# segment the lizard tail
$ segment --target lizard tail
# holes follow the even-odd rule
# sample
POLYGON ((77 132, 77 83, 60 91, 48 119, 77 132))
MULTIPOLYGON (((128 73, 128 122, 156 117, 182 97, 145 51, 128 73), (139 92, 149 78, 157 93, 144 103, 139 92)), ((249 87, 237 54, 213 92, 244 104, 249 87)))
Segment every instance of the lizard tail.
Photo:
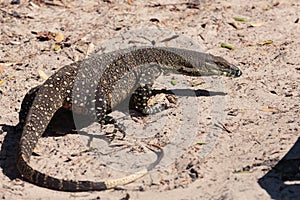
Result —
POLYGON ((50 176, 47 175, 32 168, 29 164, 24 158, 23 154, 18 156, 17 164, 19 172, 22 174, 23 178, 32 183, 39 186, 44 187, 51 189, 63 191, 73 192, 88 191, 99 191, 113 188, 131 183, 147 174, 148 170, 145 168, 141 170, 130 175, 115 179, 97 182, 89 181, 77 181, 61 179, 50 176))

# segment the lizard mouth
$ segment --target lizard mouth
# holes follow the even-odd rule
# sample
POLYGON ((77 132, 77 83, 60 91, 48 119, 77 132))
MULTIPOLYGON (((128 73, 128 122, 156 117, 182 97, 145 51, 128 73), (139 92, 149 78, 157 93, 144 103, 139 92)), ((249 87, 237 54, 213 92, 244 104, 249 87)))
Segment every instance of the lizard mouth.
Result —
POLYGON ((222 71, 221 74, 222 76, 229 77, 240 77, 242 75, 242 71, 239 69, 235 70, 227 71, 222 71))
POLYGON ((210 74, 213 75, 217 75, 221 76, 228 77, 236 78, 241 76, 242 75, 242 71, 239 68, 235 67, 237 69, 222 69, 224 70, 216 69, 210 69, 210 74))
POLYGON ((218 75, 228 77, 239 77, 242 75, 242 71, 237 67, 234 65, 230 64, 225 60, 223 58, 217 57, 213 57, 216 59, 212 62, 206 62, 205 65, 208 72, 207 72, 208 74, 211 73, 211 75, 218 75))

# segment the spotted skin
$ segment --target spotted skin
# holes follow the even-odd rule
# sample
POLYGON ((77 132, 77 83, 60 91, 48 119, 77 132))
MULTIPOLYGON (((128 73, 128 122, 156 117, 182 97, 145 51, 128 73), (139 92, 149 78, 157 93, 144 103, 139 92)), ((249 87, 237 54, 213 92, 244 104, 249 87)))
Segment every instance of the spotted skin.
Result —
MULTIPOLYGON (((44 134, 45 136, 58 135, 64 135, 68 133, 75 133, 76 127, 74 123, 72 111, 70 109, 70 105, 63 105, 55 114, 52 118, 48 125, 47 129, 44 134)), ((37 87, 31 89, 25 96, 22 102, 20 111, 19 116, 19 122, 16 128, 17 131, 22 131, 25 124, 28 113, 32 105, 34 99, 41 86, 37 86, 37 87)), ((86 126, 90 124, 85 124, 86 126)))
MULTIPOLYGON (((32 153, 39 139, 45 131, 56 111, 63 107, 71 107, 73 113, 89 117, 91 121, 96 121, 101 122, 109 112, 118 105, 139 88, 144 88, 145 84, 151 86, 151 84, 162 72, 173 73, 179 73, 191 76, 200 76, 221 75, 229 77, 239 77, 242 73, 238 68, 230 64, 222 58, 203 53, 181 49, 171 48, 160 48, 144 47, 142 48, 122 50, 99 56, 93 56, 88 59, 68 65, 62 68, 50 77, 39 87, 31 91, 34 95, 26 97, 29 102, 24 102, 23 106, 26 111, 21 111, 20 123, 23 129, 17 156, 17 167, 22 177, 26 180, 37 185, 51 189, 66 191, 78 191, 103 190, 130 183, 146 174, 150 169, 149 167, 130 175, 117 179, 97 182, 87 181, 77 181, 60 179, 46 175, 32 168, 29 163, 32 153), (150 68, 159 73, 147 73, 150 68)), ((74 123, 77 124, 75 116, 74 123)), ((159 163, 158 158, 155 164, 159 163)))
POLYGON ((36 86, 38 87, 33 88, 28 92, 27 93, 24 98, 21 105, 21 109, 19 113, 19 122, 17 126, 18 129, 22 130, 25 124, 28 113, 32 105, 33 101, 36 96, 38 89, 39 91, 40 86, 36 86))

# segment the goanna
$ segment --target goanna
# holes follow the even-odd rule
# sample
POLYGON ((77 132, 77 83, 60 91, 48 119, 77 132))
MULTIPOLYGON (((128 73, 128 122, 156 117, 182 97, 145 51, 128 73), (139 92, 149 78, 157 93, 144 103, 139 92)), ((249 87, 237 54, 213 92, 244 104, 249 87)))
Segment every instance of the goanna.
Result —
MULTIPOLYGON (((242 73, 239 68, 229 63, 223 58, 204 53, 182 49, 172 48, 166 48, 143 47, 117 51, 106 54, 93 56, 85 60, 74 63, 63 67, 50 77, 34 91, 34 96, 31 100, 28 112, 21 111, 22 115, 28 116, 22 122, 23 130, 19 145, 17 156, 17 168, 24 179, 36 185, 56 190, 69 191, 78 191, 103 190, 130 183, 146 174, 148 169, 142 170, 133 174, 117 179, 97 182, 89 181, 80 181, 59 179, 40 172, 31 167, 29 161, 35 147, 39 139, 45 131, 51 119, 57 110, 67 105, 71 105, 73 111, 81 114, 80 111, 88 112, 88 116, 94 121, 102 122, 106 115, 135 91, 148 91, 155 79, 162 73, 178 73, 190 76, 206 76, 217 75, 229 77, 239 77, 242 73)), ((150 112, 145 103, 141 103, 137 102, 136 108, 147 114, 150 112)))

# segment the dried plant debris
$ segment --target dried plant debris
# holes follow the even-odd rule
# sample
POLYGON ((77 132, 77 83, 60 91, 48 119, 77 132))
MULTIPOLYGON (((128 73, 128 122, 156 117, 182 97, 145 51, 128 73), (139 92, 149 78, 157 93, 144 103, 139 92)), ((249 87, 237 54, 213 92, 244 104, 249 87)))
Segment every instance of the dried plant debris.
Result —
POLYGON ((225 43, 221 43, 221 47, 224 48, 231 50, 235 50, 236 48, 231 45, 225 43))

